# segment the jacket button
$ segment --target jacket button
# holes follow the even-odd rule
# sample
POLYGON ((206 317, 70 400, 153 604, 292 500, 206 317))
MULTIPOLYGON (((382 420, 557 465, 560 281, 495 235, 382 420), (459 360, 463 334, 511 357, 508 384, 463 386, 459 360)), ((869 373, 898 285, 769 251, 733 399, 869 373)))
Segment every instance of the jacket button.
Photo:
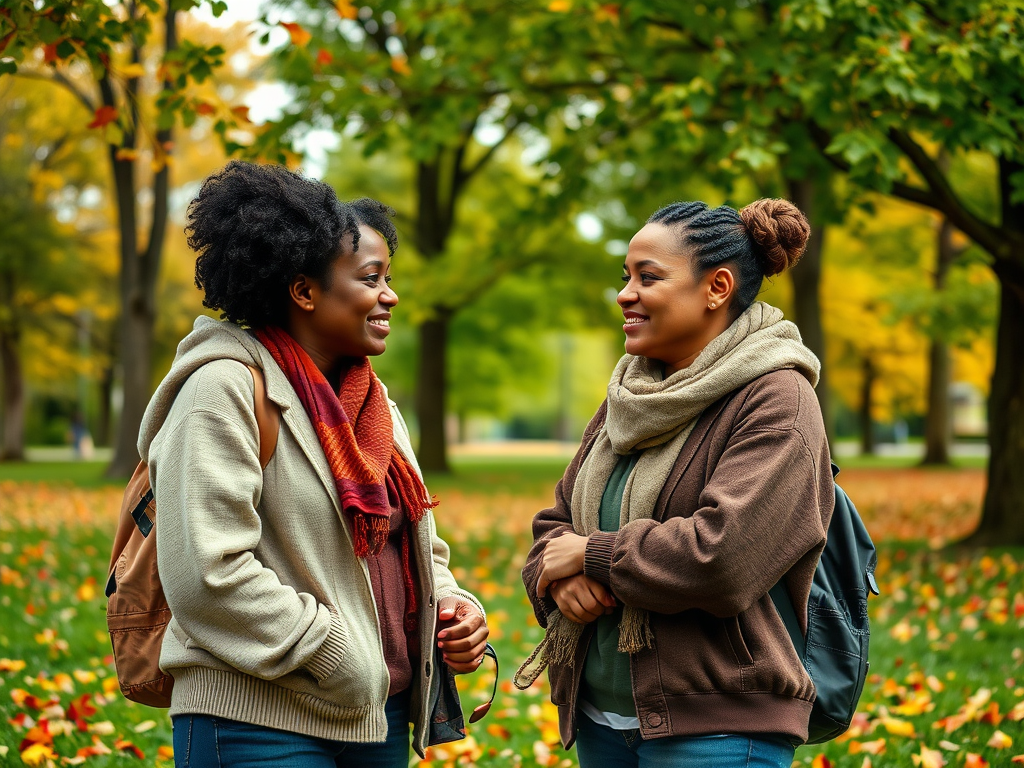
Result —
POLYGON ((659 727, 663 721, 662 717, 656 713, 651 713, 647 715, 646 720, 647 723, 650 727, 655 728, 659 727))
POLYGON ((425 674, 429 677, 431 673, 431 664, 429 660, 425 664, 425 674))
POLYGON ((428 604, 429 608, 434 606, 434 597, 435 596, 431 595, 428 598, 428 604))

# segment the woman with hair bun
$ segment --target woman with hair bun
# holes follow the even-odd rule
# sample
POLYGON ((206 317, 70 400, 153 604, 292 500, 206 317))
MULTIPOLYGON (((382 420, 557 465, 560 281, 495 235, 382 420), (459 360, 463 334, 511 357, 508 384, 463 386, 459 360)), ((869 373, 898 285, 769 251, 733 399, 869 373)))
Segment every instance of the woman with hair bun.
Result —
POLYGON ((436 534, 431 507, 402 416, 371 368, 370 358, 385 352, 391 314, 399 299, 390 286, 390 265, 398 242, 390 208, 372 199, 340 202, 331 187, 278 166, 233 162, 206 180, 188 209, 188 243, 198 253, 195 275, 207 308, 221 311, 224 321, 202 316, 179 346, 175 360, 148 407, 138 442, 160 510, 156 531, 159 573, 172 616, 161 647, 160 667, 174 678, 170 704, 175 764, 181 768, 334 768, 407 768, 410 745, 422 756, 429 737, 432 696, 439 686, 435 647, 453 673, 474 672, 482 662, 488 631, 481 604, 458 585, 448 567, 449 547, 436 534), (260 426, 267 411, 280 413, 275 439, 260 426))
POLYGON ((547 666, 565 748, 575 742, 582 767, 791 766, 795 744, 805 741, 815 691, 768 593, 781 579, 796 606, 805 606, 835 500, 825 429, 814 391, 820 364, 779 310, 755 299, 765 276, 777 275, 798 262, 810 234, 806 217, 788 201, 763 198, 738 211, 697 202, 674 203, 656 212, 630 242, 618 302, 624 314, 625 352, 612 374, 607 397, 586 429, 580 449, 556 489, 554 506, 538 513, 523 579, 546 637, 517 674, 517 685, 529 685, 547 666))

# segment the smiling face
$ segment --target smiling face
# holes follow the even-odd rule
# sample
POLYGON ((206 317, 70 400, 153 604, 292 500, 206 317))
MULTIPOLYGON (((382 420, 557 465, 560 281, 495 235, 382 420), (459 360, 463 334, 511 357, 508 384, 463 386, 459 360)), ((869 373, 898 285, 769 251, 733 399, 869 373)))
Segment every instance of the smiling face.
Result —
POLYGON ((379 233, 361 224, 358 251, 353 251, 348 236, 321 282, 302 275, 296 276, 290 287, 290 333, 326 375, 335 370, 345 359, 379 355, 385 351, 391 310, 398 302, 398 297, 389 285, 390 256, 387 245, 379 233))
POLYGON ((624 285, 616 300, 624 312, 625 352, 663 362, 666 376, 688 366, 710 341, 729 325, 727 305, 733 289, 732 274, 727 268, 718 268, 699 278, 694 275, 689 257, 679 251, 679 235, 673 228, 652 222, 639 231, 630 242, 624 266, 624 285))

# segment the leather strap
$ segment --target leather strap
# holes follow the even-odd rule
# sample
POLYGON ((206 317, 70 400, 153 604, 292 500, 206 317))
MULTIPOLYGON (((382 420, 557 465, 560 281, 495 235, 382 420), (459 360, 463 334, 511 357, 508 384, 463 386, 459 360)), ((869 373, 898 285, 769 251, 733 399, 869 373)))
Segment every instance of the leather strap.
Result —
POLYGON ((254 398, 255 414, 259 436, 259 457, 261 468, 265 470, 275 452, 280 426, 280 410, 276 403, 272 402, 267 394, 263 372, 250 364, 248 367, 253 377, 254 385, 254 398))

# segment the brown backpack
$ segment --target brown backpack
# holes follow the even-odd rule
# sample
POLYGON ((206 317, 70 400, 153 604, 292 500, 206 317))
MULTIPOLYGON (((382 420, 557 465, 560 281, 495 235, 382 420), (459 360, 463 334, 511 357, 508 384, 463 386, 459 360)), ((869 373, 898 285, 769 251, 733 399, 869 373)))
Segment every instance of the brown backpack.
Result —
MULTIPOLYGON (((158 667, 161 645, 171 614, 163 592, 158 572, 155 529, 156 521, 156 500, 151 486, 146 462, 140 462, 125 490, 114 541, 106 592, 108 598, 107 619, 116 671, 121 691, 126 698, 152 707, 170 707, 173 679, 158 667)), ((267 396, 262 371, 250 365, 255 387, 255 412, 259 435, 260 465, 265 469, 275 451, 279 428, 280 412, 267 396)))

